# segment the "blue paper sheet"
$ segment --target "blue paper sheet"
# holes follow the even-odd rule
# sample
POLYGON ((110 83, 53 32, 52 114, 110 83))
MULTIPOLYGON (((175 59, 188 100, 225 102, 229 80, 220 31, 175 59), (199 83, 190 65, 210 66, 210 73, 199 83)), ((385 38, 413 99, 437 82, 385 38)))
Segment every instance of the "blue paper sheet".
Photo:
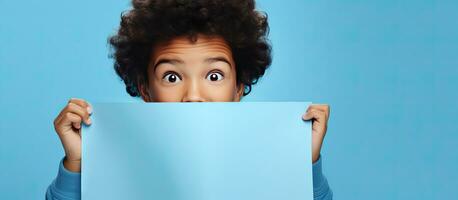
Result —
POLYGON ((297 200, 313 199, 311 148, 311 122, 302 120, 302 115, 311 103, 307 102, 215 102, 211 103, 93 103, 92 125, 83 129, 82 162, 82 200, 101 199, 150 199, 173 200, 240 200, 249 199, 276 200, 280 199, 297 200))

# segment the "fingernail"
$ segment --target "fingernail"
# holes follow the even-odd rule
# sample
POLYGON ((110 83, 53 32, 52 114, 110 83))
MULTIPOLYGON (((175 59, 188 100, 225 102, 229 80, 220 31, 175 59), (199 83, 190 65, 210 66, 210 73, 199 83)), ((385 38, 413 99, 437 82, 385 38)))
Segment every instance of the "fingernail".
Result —
POLYGON ((92 108, 93 107, 89 106, 87 108, 88 113, 91 114, 92 112, 92 108))
POLYGON ((88 125, 89 124, 93 123, 92 122, 90 118, 87 120, 88 125))

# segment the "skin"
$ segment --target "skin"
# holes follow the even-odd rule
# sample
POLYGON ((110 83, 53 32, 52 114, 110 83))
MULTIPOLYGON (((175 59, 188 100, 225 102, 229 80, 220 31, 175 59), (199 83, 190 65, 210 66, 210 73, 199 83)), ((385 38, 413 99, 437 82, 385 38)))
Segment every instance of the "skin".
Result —
MULTIPOLYGON (((200 35, 195 43, 191 43, 187 38, 179 37, 174 39, 169 42, 156 45, 148 67, 148 84, 139 86, 142 99, 146 102, 239 102, 242 98, 244 89, 243 84, 237 84, 236 77, 235 65, 231 50, 227 43, 221 37, 209 37, 200 35)), ((66 155, 64 162, 64 167, 73 172, 81 172, 81 123, 91 124, 92 107, 85 99, 71 98, 54 121, 55 130, 59 136, 66 155)), ((316 162, 319 158, 321 148, 327 129, 327 124, 331 108, 326 104, 312 104, 305 112, 302 117, 303 120, 312 120, 312 162, 316 162)))

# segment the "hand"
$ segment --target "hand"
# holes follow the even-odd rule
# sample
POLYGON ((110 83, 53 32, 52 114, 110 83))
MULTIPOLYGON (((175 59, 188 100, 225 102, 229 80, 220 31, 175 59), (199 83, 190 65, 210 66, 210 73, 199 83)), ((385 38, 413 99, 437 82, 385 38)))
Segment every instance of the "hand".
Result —
POLYGON ((92 111, 92 108, 89 103, 81 99, 71 98, 66 105, 59 114, 54 121, 54 126, 55 130, 60 138, 63 147, 65 152, 66 156, 64 160, 64 167, 68 170, 75 172, 81 172, 81 123, 83 122, 88 125, 91 125, 90 115, 92 111))
POLYGON ((314 163, 319 159, 321 148, 327 129, 327 125, 330 113, 330 109, 329 105, 325 104, 313 104, 308 107, 307 112, 302 116, 303 120, 312 120, 312 162, 314 163))

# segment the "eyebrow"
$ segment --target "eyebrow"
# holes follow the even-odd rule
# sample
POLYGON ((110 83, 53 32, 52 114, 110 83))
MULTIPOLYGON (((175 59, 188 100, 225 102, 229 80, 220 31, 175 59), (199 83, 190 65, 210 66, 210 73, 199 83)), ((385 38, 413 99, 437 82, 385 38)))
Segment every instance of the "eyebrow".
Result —
POLYGON ((164 59, 159 59, 156 63, 153 68, 153 71, 155 71, 158 65, 163 64, 182 64, 185 62, 179 59, 166 59, 162 58, 164 59))
POLYGON ((224 58, 226 57, 218 56, 220 57, 214 57, 206 58, 204 62, 207 63, 221 62, 225 62, 226 63, 232 68, 232 66, 228 59, 224 58))
MULTIPOLYGON (((184 62, 183 60, 177 59, 170 59, 162 58, 157 61, 153 68, 153 71, 155 71, 158 65, 159 66, 161 64, 174 64, 172 65, 179 64, 183 64, 184 62)), ((228 59, 224 58, 226 57, 219 56, 217 57, 210 57, 205 59, 204 62, 207 63, 221 62, 225 62, 226 63, 232 68, 232 66, 228 59)))

